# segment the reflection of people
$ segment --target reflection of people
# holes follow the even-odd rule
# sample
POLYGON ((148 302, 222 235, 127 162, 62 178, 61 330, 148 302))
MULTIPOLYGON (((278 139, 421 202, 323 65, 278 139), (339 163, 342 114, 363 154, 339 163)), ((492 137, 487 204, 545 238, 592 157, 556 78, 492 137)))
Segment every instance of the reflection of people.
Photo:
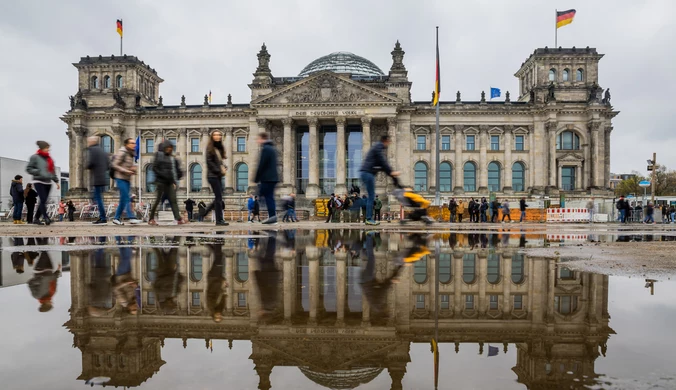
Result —
POLYGON ((365 234, 365 242, 364 249, 367 261, 366 266, 361 275, 361 284, 362 290, 368 301, 374 318, 380 316, 387 317, 387 295, 392 284, 398 281, 398 274, 402 268, 402 264, 397 264, 395 269, 391 275, 380 281, 376 278, 376 273, 374 247, 374 236, 373 231, 365 234))
POLYGON ((226 305, 226 291, 227 283, 224 277, 224 268, 222 247, 223 243, 214 243, 208 245, 213 255, 213 262, 207 277, 207 307, 212 317, 215 322, 221 322, 222 318, 222 312, 226 305))
MULTIPOLYGON (((136 300, 136 290, 138 286, 137 281, 132 278, 131 271, 131 266, 132 248, 128 246, 123 246, 121 237, 116 235, 116 242, 119 248, 120 258, 115 274, 113 287, 116 301, 131 314, 136 314, 138 309, 138 304, 136 300)), ((133 241, 133 237, 128 237, 127 241, 129 242, 133 241)))
POLYGON ((57 284, 57 278, 61 276, 61 267, 60 263, 55 271, 49 254, 45 251, 43 251, 36 262, 34 269, 35 275, 27 282, 32 295, 40 303, 39 312, 46 312, 53 308, 52 299, 56 292, 57 284))
POLYGON ((171 248, 167 251, 162 248, 153 248, 159 261, 155 270, 156 278, 153 284, 153 289, 155 293, 157 303, 160 309, 165 313, 175 312, 178 308, 177 298, 184 276, 178 272, 178 247, 171 248))
POLYGON ((278 286, 280 277, 280 271, 276 269, 274 259, 276 248, 276 232, 270 231, 268 237, 263 239, 265 242, 263 251, 257 255, 259 263, 259 269, 254 272, 256 281, 260 292, 262 314, 272 314, 276 307, 276 302, 278 286))
MULTIPOLYGON (((104 249, 103 245, 99 245, 96 250, 90 253, 91 281, 89 285, 88 308, 89 315, 94 316, 100 316, 105 314, 112 310, 111 268, 110 264, 106 264, 104 249)), ((104 244, 107 237, 97 237, 98 244, 104 244)))

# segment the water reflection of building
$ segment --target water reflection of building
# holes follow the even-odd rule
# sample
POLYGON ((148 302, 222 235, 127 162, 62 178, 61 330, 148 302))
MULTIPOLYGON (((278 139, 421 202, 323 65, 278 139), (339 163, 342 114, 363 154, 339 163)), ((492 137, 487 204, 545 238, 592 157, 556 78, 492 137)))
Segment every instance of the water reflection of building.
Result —
MULTIPOLYGON (((554 261, 528 257, 518 253, 518 246, 526 241, 520 236, 445 236, 439 259, 439 273, 435 276, 436 259, 432 255, 403 269, 399 281, 385 296, 384 310, 374 310, 364 295, 360 282, 363 256, 354 259, 350 251, 360 232, 330 237, 317 233, 295 239, 295 251, 279 245, 275 262, 279 282, 273 285, 276 314, 261 316, 260 291, 254 280, 258 262, 249 259, 248 239, 229 239, 225 245, 225 278, 228 282, 223 322, 214 323, 206 306, 207 276, 213 262, 207 247, 181 246, 176 253, 179 273, 183 276, 178 292, 176 309, 170 313, 159 308, 152 285, 157 260, 152 250, 142 249, 142 262, 134 262, 132 273, 141 283, 142 311, 137 318, 116 310, 98 318, 88 315, 90 271, 84 253, 73 253, 71 319, 65 325, 74 335, 74 345, 82 350, 82 379, 98 376, 112 377, 110 385, 137 386, 162 367, 161 348, 166 338, 182 339, 185 346, 191 339, 206 340, 250 340, 260 389, 271 389, 270 375, 274 367, 295 366, 312 381, 330 388, 351 388, 370 381, 386 370, 390 376, 393 389, 401 389, 412 343, 429 343, 434 331, 434 307, 439 309, 439 342, 455 344, 455 348, 478 348, 482 354, 486 344, 517 346, 517 361, 513 369, 520 382, 533 389, 555 387, 575 380, 593 381, 595 359, 603 352, 610 333, 608 309, 608 276, 568 271, 554 261), (440 284, 438 297, 433 293, 437 277, 440 284)), ((404 244, 399 235, 375 237, 375 274, 382 279, 393 271, 395 257, 404 244)), ((114 249, 106 249, 111 266, 115 265, 117 255, 114 249)))

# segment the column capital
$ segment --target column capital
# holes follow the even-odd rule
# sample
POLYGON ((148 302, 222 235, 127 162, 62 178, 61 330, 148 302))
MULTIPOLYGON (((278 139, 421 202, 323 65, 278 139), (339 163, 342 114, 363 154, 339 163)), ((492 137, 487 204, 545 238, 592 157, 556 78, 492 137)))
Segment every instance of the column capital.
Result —
POLYGON ((454 128, 456 132, 460 133, 464 130, 465 126, 463 125, 458 124, 454 125, 454 128))
POLYGON ((397 122, 397 118, 395 117, 388 117, 386 118, 388 126, 396 126, 397 122))
POLYGON ((361 117, 361 122, 363 126, 366 126, 371 124, 372 118, 368 116, 365 116, 361 117))
POLYGON ((338 126, 344 126, 346 123, 346 118, 344 117, 337 117, 336 116, 335 121, 338 126))
POLYGON ((489 126, 487 125, 479 125, 479 130, 482 132, 487 132, 489 128, 489 126))
POLYGON ((283 125, 286 127, 291 126, 293 123, 293 119, 288 117, 286 118, 284 118, 281 120, 283 125))
POLYGON ((263 118, 257 118, 256 121, 260 131, 261 127, 263 130, 267 130, 267 125, 268 127, 269 122, 267 119, 263 118))
POLYGON ((504 126, 505 133, 506 132, 512 132, 514 128, 514 126, 512 125, 508 125, 504 126))
POLYGON ((228 136, 232 136, 233 132, 233 127, 228 126, 223 128, 224 135, 228 136))
POLYGON ((558 122, 556 121, 549 121, 545 123, 545 127, 547 130, 552 132, 557 130, 558 124, 558 122))
POLYGON ((318 123, 318 118, 310 117, 312 118, 307 118, 307 121, 310 126, 316 126, 318 123))
POLYGON ((587 124, 590 131, 597 131, 600 129, 601 123, 599 122, 591 121, 587 124))

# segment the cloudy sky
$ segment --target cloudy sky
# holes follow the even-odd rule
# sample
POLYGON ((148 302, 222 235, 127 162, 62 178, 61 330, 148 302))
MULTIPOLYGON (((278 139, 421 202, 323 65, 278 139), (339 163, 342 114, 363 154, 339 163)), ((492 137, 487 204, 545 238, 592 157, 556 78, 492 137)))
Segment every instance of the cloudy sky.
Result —
POLYGON ((645 160, 657 151, 658 161, 676 170, 676 134, 673 130, 676 115, 668 100, 676 89, 676 72, 672 71, 676 52, 676 29, 672 20, 676 7, 675 0, 561 0, 383 1, 268 0, 246 1, 122 0, 108 1, 72 0, 23 0, 19 2, 4 0, 0 19, 0 127, 4 136, 0 146, 0 156, 25 159, 35 150, 35 139, 50 141, 57 164, 67 169, 68 147, 65 124, 58 119, 69 107, 68 96, 77 92, 77 70, 71 65, 82 56, 119 54, 119 37, 115 31, 115 19, 124 18, 125 34, 124 51, 149 63, 166 80, 159 88, 166 104, 177 104, 184 93, 188 104, 201 104, 204 94, 211 90, 215 103, 224 103, 229 92, 236 104, 249 102, 248 84, 257 65, 256 54, 264 41, 271 55, 271 68, 274 76, 294 76, 313 59, 335 51, 349 51, 367 58, 387 72, 391 64, 390 53, 397 39, 402 43, 414 100, 428 100, 434 79, 434 26, 440 25, 443 98, 453 100, 456 89, 462 91, 464 100, 479 100, 480 92, 494 86, 517 95, 518 83, 513 74, 535 48, 554 45, 554 9, 578 9, 574 23, 559 30, 559 46, 595 47, 605 55, 600 66, 600 86, 611 89, 613 106, 622 113, 615 119, 611 145, 611 171, 620 172, 645 169, 645 160))

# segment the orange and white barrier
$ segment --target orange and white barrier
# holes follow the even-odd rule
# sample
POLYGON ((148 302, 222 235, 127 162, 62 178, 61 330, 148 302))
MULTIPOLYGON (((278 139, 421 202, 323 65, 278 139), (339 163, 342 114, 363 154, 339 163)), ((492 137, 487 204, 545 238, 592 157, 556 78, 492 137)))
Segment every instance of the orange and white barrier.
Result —
POLYGON ((547 222, 589 222, 589 211, 584 208, 548 208, 547 211, 547 222))
POLYGON ((554 241, 554 242, 559 241, 563 242, 566 241, 587 241, 589 235, 585 234, 547 234, 547 240, 551 242, 554 241))

